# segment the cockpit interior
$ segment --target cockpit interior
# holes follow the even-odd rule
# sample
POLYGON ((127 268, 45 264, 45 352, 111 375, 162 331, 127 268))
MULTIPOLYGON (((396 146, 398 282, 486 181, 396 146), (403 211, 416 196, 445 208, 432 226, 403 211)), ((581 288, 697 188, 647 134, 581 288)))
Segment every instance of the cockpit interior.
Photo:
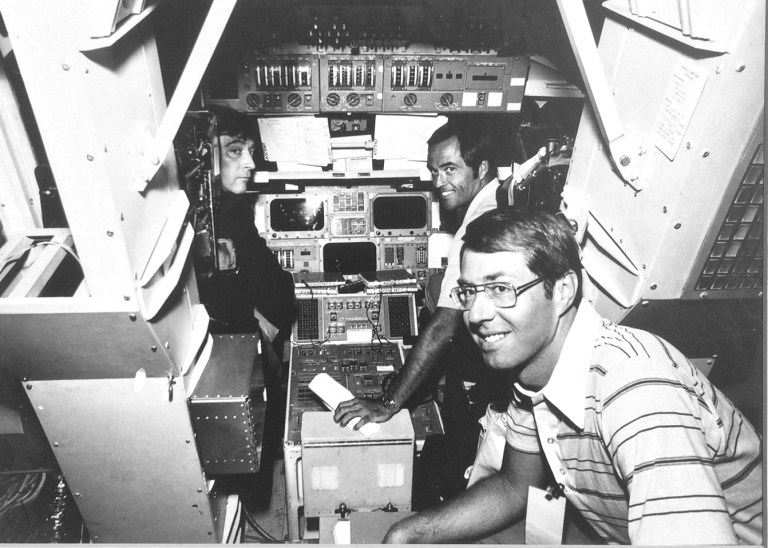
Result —
MULTIPOLYGON (((508 385, 486 367, 466 331, 435 359, 446 365, 423 381, 389 421, 345 429, 331 418, 340 401, 379 401, 420 348, 462 218, 437 189, 430 137, 444 124, 481 124, 489 139, 498 208, 547 211, 567 219, 580 250, 582 299, 616 325, 652 332, 675 346, 763 435, 765 430, 764 160, 765 1, 744 0, 737 6, 716 0, 80 0, 0 0, 0 543, 250 543, 379 544, 394 522, 439 505, 466 491, 485 433, 479 421, 508 385), (225 208, 226 144, 217 133, 232 112, 249 127, 245 187, 238 199, 247 204, 248 227, 289 285, 295 299, 277 305, 294 314, 284 330, 255 311, 257 329, 229 329, 208 297, 210 284, 228 284, 247 268, 249 258, 225 208)), ((604 543, 566 509, 566 523, 551 543, 604 543)), ((512 543, 525 544, 531 507, 512 543)), ((265 281, 259 292, 276 298, 280 290, 265 281)))

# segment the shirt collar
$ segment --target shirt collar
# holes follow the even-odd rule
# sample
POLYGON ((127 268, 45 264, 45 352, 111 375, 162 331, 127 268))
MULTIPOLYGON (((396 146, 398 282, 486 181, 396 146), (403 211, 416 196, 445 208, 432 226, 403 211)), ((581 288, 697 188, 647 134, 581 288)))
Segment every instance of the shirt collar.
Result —
POLYGON ((588 375, 593 347, 603 321, 590 304, 582 300, 561 351, 558 361, 546 386, 537 393, 526 390, 516 383, 515 388, 523 394, 531 398, 535 405, 544 398, 580 430, 584 429, 584 400, 586 393, 588 375))
POLYGON ((491 195, 495 201, 495 194, 498 188, 499 183, 497 177, 490 181, 478 192, 470 203, 464 218, 473 218, 473 213, 487 202, 492 197, 488 195, 491 195))

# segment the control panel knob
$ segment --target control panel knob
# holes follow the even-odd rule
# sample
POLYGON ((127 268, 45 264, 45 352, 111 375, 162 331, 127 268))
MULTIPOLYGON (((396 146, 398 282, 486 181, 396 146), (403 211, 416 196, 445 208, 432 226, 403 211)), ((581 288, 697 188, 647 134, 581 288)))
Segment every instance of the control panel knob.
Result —
POLYGON ((296 93, 290 93, 287 99, 287 102, 290 107, 294 107, 295 108, 300 107, 302 103, 302 99, 300 94, 296 93))
POLYGON ((446 93, 441 96, 440 100, 440 104, 444 107, 448 107, 452 105, 454 100, 453 95, 449 93, 446 93))
POLYGON ((261 97, 257 94, 253 93, 249 93, 246 97, 246 101, 247 105, 251 108, 261 108, 261 97))
POLYGON ((416 95, 412 93, 409 93, 404 96, 403 101, 406 106, 412 106, 416 105, 417 101, 418 100, 416 95))
POLYGON ((349 106, 355 107, 359 105, 361 99, 359 94, 355 93, 350 93, 347 97, 346 101, 349 106))
POLYGON ((335 93, 331 93, 326 97, 326 101, 329 106, 334 107, 338 106, 340 104, 341 100, 340 96, 335 93))

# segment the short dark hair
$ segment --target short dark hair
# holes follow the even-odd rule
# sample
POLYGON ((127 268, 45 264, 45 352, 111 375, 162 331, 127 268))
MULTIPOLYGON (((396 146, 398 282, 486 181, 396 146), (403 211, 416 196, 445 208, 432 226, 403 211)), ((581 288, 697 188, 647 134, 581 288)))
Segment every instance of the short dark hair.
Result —
POLYGON ((488 172, 486 176, 486 181, 492 180, 497 174, 497 163, 494 155, 491 126, 478 118, 463 118, 461 119, 452 119, 435 131, 427 142, 428 146, 433 146, 443 142, 453 137, 457 138, 462 159, 473 171, 473 176, 478 177, 480 163, 486 160, 488 164, 488 172))
POLYGON ((551 298, 554 284, 569 271, 575 272, 578 279, 578 289, 573 305, 578 306, 581 299, 582 281, 580 251, 571 224, 561 213, 553 214, 540 210, 525 211, 508 208, 501 208, 486 212, 468 224, 463 240, 462 258, 466 250, 483 253, 507 252, 511 251, 520 252, 525 256, 527 265, 533 274, 544 277, 543 283, 547 297, 551 298))
POLYGON ((214 115, 215 125, 214 130, 217 135, 227 135, 234 138, 248 139, 255 140, 255 118, 250 117, 246 114, 227 107, 218 106, 211 106, 207 109, 214 115))

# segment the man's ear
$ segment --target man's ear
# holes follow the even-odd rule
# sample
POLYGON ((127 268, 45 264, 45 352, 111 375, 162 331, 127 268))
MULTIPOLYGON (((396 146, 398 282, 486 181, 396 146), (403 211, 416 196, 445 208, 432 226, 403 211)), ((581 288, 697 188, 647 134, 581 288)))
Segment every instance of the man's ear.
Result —
POLYGON ((553 288, 553 299, 556 303, 558 315, 564 314, 573 305, 578 289, 578 278, 575 272, 569 270, 566 274, 556 281, 553 288))
POLYGON ((484 160, 479 164, 478 169, 478 178, 480 181, 484 181, 488 173, 489 167, 488 161, 484 160))

